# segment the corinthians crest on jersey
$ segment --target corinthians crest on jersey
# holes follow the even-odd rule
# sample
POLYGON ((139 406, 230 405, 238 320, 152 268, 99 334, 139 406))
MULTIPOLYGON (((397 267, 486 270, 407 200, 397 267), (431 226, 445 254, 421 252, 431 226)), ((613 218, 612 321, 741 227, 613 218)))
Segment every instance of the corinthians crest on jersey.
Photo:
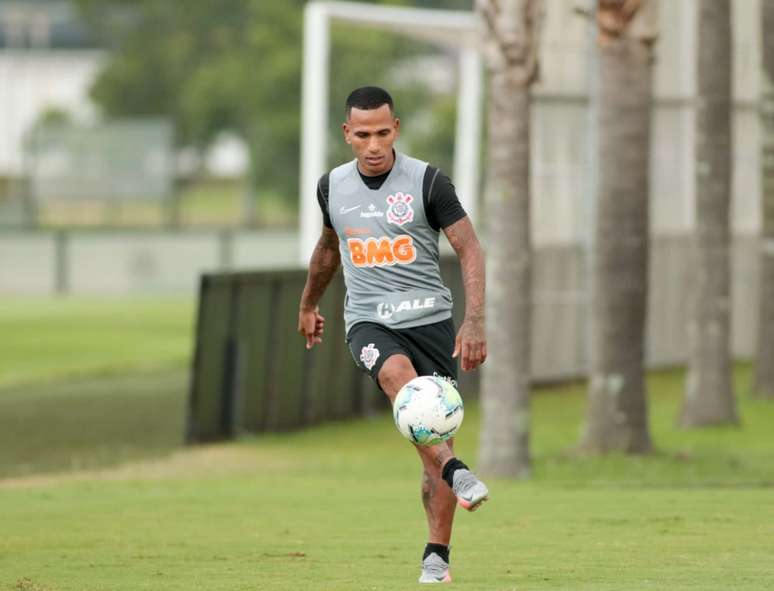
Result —
POLYGON ((389 195, 386 199, 389 206, 386 213, 388 223, 392 223, 400 226, 413 221, 414 213, 411 203, 414 199, 412 195, 401 192, 397 192, 393 195, 389 195))

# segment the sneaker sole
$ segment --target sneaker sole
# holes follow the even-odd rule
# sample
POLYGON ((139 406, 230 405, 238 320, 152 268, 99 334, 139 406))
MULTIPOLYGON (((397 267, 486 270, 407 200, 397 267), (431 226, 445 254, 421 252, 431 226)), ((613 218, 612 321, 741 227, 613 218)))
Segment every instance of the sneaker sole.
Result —
POLYGON ((448 571, 442 579, 436 579, 422 581, 420 577, 419 583, 427 584, 428 583, 432 584, 437 583, 451 583, 452 581, 450 574, 449 575, 448 571))
POLYGON ((465 509, 470 512, 477 510, 485 501, 489 500, 489 496, 485 496, 480 499, 474 502, 470 502, 460 498, 457 499, 459 505, 465 509))

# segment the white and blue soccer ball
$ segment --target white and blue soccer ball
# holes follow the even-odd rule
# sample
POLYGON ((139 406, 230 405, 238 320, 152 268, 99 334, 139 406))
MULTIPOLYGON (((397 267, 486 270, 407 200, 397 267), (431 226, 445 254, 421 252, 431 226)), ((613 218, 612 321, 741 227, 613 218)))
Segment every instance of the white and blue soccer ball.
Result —
POLYGON ((436 445, 452 437, 461 426, 464 414, 463 403, 460 395, 454 386, 445 379, 435 376, 419 376, 404 385, 398 393, 393 404, 393 414, 396 426, 403 436, 418 445, 436 445))

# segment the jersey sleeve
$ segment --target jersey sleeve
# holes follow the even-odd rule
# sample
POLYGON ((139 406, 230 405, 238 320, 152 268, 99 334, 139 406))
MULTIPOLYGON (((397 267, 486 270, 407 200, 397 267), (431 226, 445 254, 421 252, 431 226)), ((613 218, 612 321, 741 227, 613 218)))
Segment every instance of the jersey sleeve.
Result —
POLYGON ((322 213, 324 225, 329 228, 332 228, 332 224, 329 212, 329 176, 326 172, 319 180, 317 186, 317 199, 322 213))
POLYGON ((449 177, 435 167, 428 165, 423 180, 423 196, 425 212, 430 226, 437 231, 447 227, 458 221, 467 215, 456 194, 456 190, 449 177))

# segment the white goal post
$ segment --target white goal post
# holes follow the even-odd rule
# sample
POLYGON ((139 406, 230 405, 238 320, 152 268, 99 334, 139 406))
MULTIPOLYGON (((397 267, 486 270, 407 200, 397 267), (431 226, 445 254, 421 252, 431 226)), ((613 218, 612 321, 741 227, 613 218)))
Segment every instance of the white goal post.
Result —
POLYGON ((331 20, 348 21, 362 26, 382 29, 432 42, 459 50, 459 76, 455 138, 453 179, 463 206, 471 217, 475 220, 480 168, 481 105, 482 95, 482 64, 478 49, 478 18, 473 12, 394 7, 352 2, 313 1, 306 4, 304 18, 304 49, 303 58, 299 252, 301 264, 306 266, 320 234, 321 216, 315 193, 317 180, 326 171, 328 112, 330 33, 331 20))

